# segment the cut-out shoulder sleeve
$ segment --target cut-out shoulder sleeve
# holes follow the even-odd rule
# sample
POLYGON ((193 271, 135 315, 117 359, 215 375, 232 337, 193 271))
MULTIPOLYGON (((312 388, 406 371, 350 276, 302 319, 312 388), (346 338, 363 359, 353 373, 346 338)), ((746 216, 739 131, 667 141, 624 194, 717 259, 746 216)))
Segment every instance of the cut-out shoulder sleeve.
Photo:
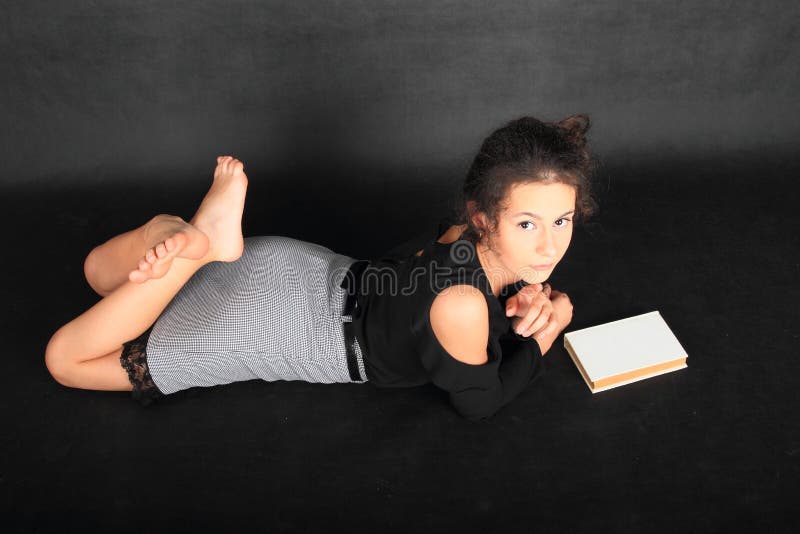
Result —
POLYGON ((432 329, 439 344, 450 356, 464 363, 472 365, 480 365, 487 362, 487 342, 489 333, 488 310, 486 300, 479 289, 469 285, 456 285, 445 289, 434 299, 430 309, 430 320, 432 329))
POLYGON ((478 421, 490 417, 516 397, 532 381, 543 371, 538 343, 531 339, 521 340, 509 334, 500 335, 495 338, 490 337, 487 348, 488 360, 484 365, 474 365, 462 362, 452 357, 437 340, 427 320, 430 342, 423 344, 420 349, 421 362, 428 372, 432 382, 438 387, 448 392, 451 404, 459 414, 471 421, 478 421))

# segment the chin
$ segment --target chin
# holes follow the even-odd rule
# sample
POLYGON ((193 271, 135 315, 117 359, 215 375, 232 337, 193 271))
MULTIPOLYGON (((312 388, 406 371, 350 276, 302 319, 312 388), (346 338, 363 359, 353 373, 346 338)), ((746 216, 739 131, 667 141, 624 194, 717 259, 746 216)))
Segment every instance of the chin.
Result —
POLYGON ((523 273, 522 280, 529 284, 542 283, 546 281, 549 277, 552 271, 540 271, 530 270, 523 273))

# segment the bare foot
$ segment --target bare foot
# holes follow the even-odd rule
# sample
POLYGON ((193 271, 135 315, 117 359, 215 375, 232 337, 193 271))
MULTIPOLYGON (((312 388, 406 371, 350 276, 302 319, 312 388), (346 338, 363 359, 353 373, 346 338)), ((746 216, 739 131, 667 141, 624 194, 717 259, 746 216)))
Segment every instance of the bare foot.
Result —
POLYGON ((218 165, 215 170, 212 185, 190 223, 209 237, 209 249, 206 256, 210 261, 232 262, 240 258, 243 252, 244 246, 241 224, 248 181, 243 169, 243 164, 239 160, 229 156, 221 156, 217 158, 218 165))
POLYGON ((170 215, 157 215, 146 226, 144 232, 145 243, 148 248, 144 256, 139 262, 138 268, 129 273, 129 280, 136 283, 142 283, 152 278, 162 278, 168 271, 174 258, 179 257, 194 259, 202 258, 207 252, 209 247, 209 239, 203 232, 185 221, 179 217, 170 215))

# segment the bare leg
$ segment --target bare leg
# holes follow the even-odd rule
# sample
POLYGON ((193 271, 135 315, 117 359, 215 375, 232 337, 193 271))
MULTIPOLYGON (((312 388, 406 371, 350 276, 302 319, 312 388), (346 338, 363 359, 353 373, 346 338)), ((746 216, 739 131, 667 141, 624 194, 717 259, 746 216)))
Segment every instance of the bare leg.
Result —
POLYGON ((56 380, 67 386, 89 389, 106 389, 122 383, 120 376, 126 376, 121 366, 101 366, 101 362, 96 362, 95 366, 85 366, 85 362, 118 353, 123 343, 137 337, 152 325, 181 288, 198 270, 211 261, 234 261, 241 256, 243 249, 241 225, 247 182, 241 162, 230 157, 222 158, 215 172, 214 182, 193 219, 195 227, 208 237, 209 245, 206 253, 199 259, 176 257, 163 277, 149 280, 143 284, 126 281, 85 312, 57 330, 47 345, 45 360, 48 369, 56 380))
MULTIPOLYGON (((179 217, 161 213, 140 227, 112 238, 92 250, 84 262, 84 271, 88 284, 101 296, 105 297, 127 280, 142 284, 152 278, 160 278, 168 271, 172 261, 176 257, 199 259, 207 252, 208 238, 194 225, 198 214, 188 223, 179 217), (138 260, 137 266, 134 260, 138 260)), ((219 156, 217 160, 218 166, 226 157, 219 156)))
POLYGON ((145 243, 143 235, 147 222, 140 227, 116 236, 96 247, 87 255, 84 265, 84 271, 87 282, 92 289, 101 296, 106 296, 127 279, 127 272, 122 276, 121 269, 112 269, 112 266, 133 265, 138 261, 140 254, 144 252, 145 243))
MULTIPOLYGON (((133 387, 127 374, 121 365, 120 359, 123 348, 121 346, 113 352, 101 357, 80 362, 74 371, 75 375, 80 376, 80 385, 75 387, 86 389, 109 391, 131 391, 133 387)), ((60 382, 65 385, 72 385, 64 382, 60 382)))
POLYGON ((93 249, 84 261, 84 271, 87 282, 100 296, 106 296, 127 281, 142 283, 152 278, 159 278, 167 272, 174 257, 180 256, 198 260, 208 249, 208 238, 194 227, 176 216, 162 214, 154 217, 142 226, 114 237, 93 249))

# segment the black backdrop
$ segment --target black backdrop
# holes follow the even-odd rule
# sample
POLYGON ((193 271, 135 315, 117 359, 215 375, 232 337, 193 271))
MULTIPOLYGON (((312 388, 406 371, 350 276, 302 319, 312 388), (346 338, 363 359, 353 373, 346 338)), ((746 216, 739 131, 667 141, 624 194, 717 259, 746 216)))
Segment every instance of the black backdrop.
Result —
POLYGON ((170 183, 181 183, 209 167, 218 153, 234 153, 261 173, 321 163, 328 170, 363 164, 382 169, 442 166, 461 172, 482 138, 501 122, 527 113, 551 119, 586 111, 595 119, 595 145, 607 158, 707 156, 745 150, 790 151, 798 133, 796 92, 800 61, 795 3, 790 1, 740 5, 730 2, 496 2, 321 2, 195 1, 153 2, 129 1, 95 2, 6 2, 3 11, 2 53, 4 130, 3 159, 9 162, 1 184, 27 186, 44 180, 66 185, 104 181, 127 182, 171 175, 170 183))
POLYGON ((2 376, 5 418, 0 486, 5 517, 20 530, 51 529, 60 524, 121 529, 248 525, 275 530, 322 528, 457 528, 469 531, 714 530, 739 526, 792 530, 790 493, 797 488, 796 297, 798 217, 791 192, 798 169, 798 9, 794 3, 671 2, 230 2, 5 2, 0 9, 0 110, 4 119, 0 183, 5 248, 3 297, 6 369, 2 376), (355 257, 371 257, 436 224, 483 137, 506 121, 527 114, 555 120, 578 111, 591 114, 591 140, 601 161, 596 188, 602 211, 592 224, 577 231, 572 249, 552 281, 575 302, 574 328, 659 309, 689 353, 689 369, 592 396, 557 342, 547 359, 548 375, 486 424, 470 425, 453 413, 433 386, 398 391, 293 383, 243 383, 191 392, 153 410, 142 410, 123 394, 70 390, 52 381, 43 364, 44 347, 54 331, 98 300, 83 279, 82 260, 93 246, 162 212, 189 217, 208 186, 216 155, 232 153, 244 161, 250 181, 243 225, 245 235, 281 234, 314 241, 355 257))

